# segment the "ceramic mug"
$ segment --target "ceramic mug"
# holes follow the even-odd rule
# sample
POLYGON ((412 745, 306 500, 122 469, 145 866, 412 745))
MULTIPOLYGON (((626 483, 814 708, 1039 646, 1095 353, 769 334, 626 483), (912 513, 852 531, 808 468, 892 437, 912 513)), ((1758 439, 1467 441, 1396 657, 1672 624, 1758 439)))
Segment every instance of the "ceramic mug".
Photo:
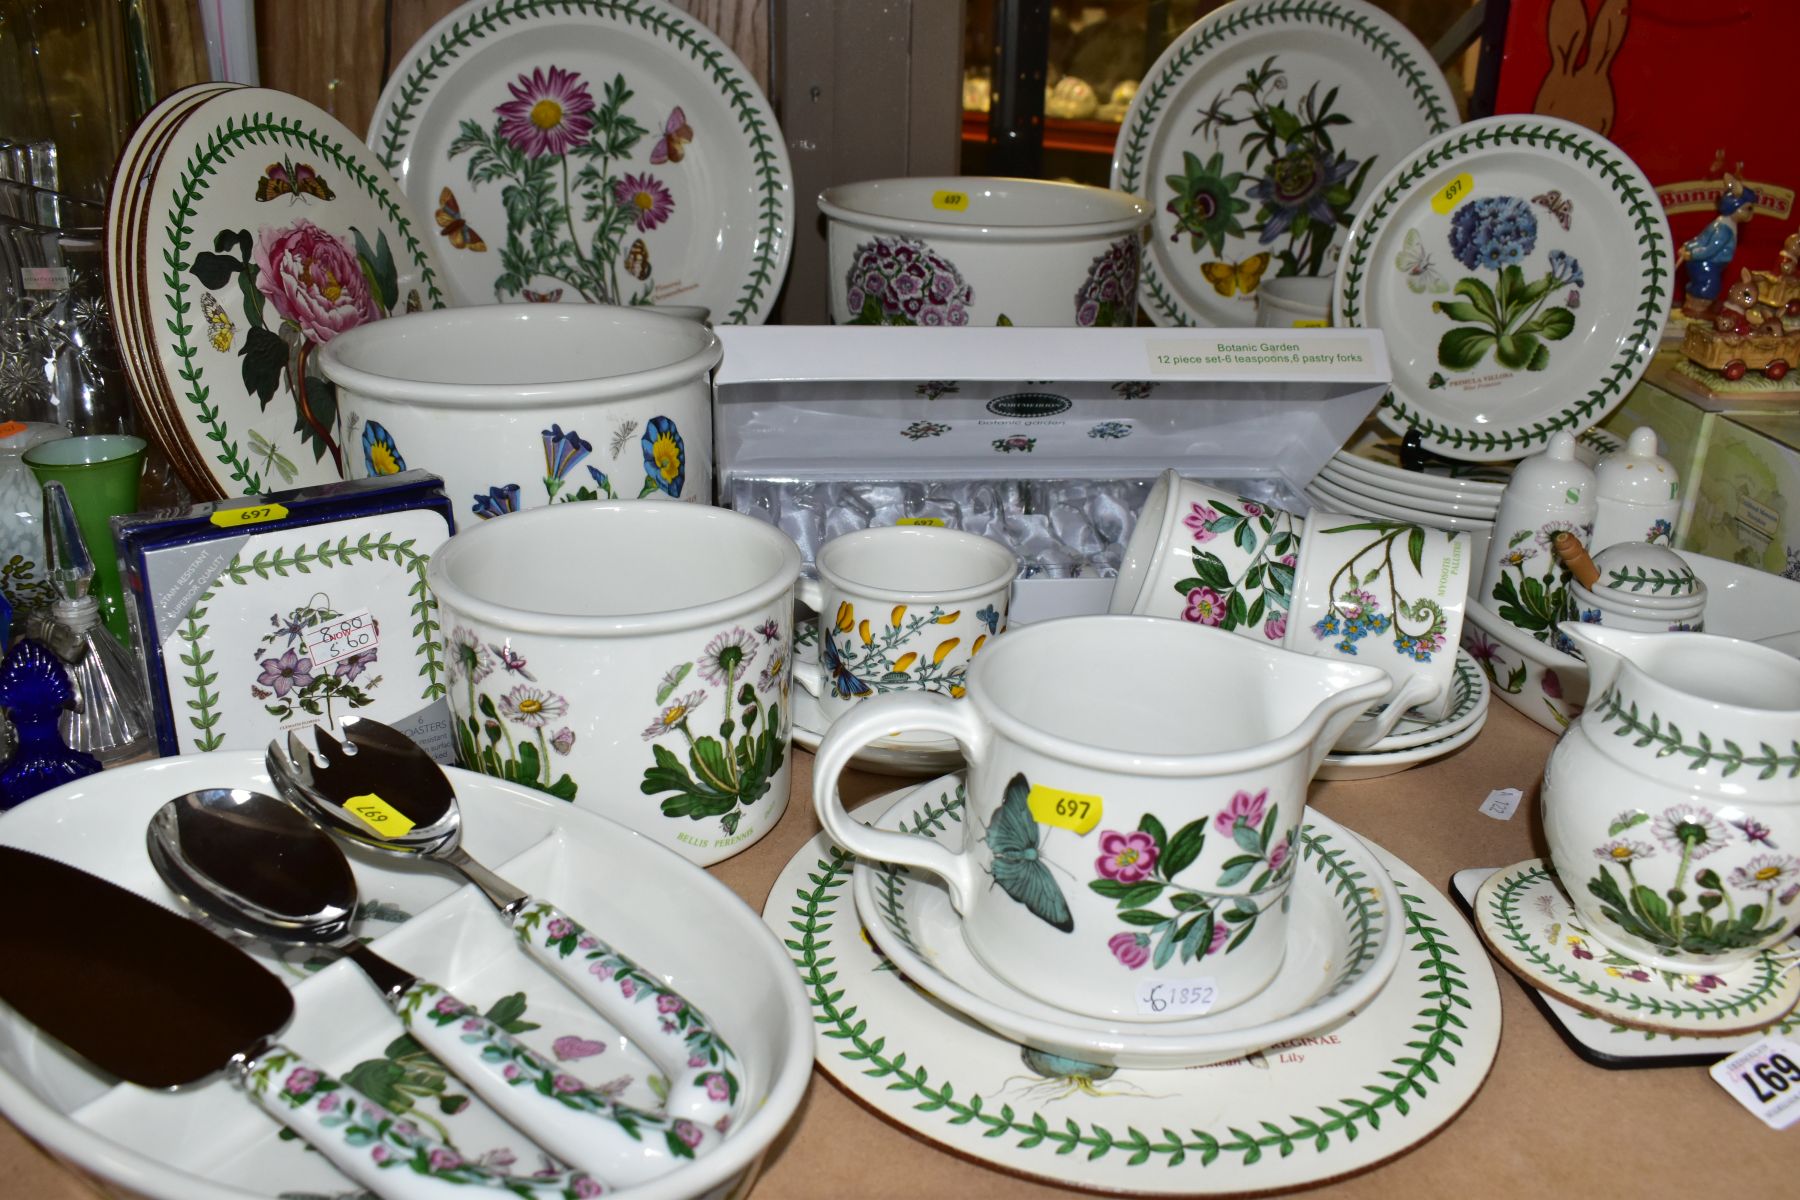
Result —
POLYGON ((802 580, 799 598, 819 614, 818 658, 803 662, 795 679, 817 698, 827 720, 834 720, 866 697, 894 691, 921 691, 961 698, 970 661, 1006 627, 1011 587, 1022 566, 1017 556, 1003 544, 975 534, 927 526, 886 526, 842 535, 824 544, 816 555, 820 581, 802 580))
POLYGON ((864 857, 917 867, 946 880, 966 944, 988 969, 1013 986, 1074 1013, 1132 1023, 1186 1018, 1238 1004, 1262 991, 1285 958, 1288 889, 1309 780, 1346 725, 1389 685, 1380 669, 1301 655, 1213 630, 1187 630, 1167 620, 1109 614, 1031 623, 998 640, 971 666, 964 703, 922 693, 877 696, 841 717, 826 735, 815 759, 814 796, 820 819, 835 840, 864 857), (922 729, 953 736, 967 757, 966 812, 960 849, 922 836, 871 829, 847 815, 838 793, 839 774, 863 746, 896 730, 922 729), (1170 987, 1191 1003, 1169 1006, 1170 987))
POLYGON ((1380 717, 1358 725, 1341 748, 1354 750, 1374 744, 1408 708, 1425 720, 1440 720, 1447 710, 1473 560, 1468 536, 1406 522, 1315 509, 1306 519, 1286 647, 1308 654, 1344 658, 1379 666, 1393 679, 1393 690, 1380 717))
POLYGON ((1162 472, 1139 513, 1120 565, 1108 610, 1113 613, 1169 617, 1231 631, 1255 639, 1280 644, 1286 635, 1290 600, 1301 543, 1301 520, 1293 514, 1180 476, 1173 469, 1162 472))
POLYGON ((447 639, 449 705, 460 764, 550 794, 618 821, 704 865, 746 849, 775 826, 789 798, 791 622, 801 554, 789 537, 771 525, 724 509, 697 505, 593 502, 528 510, 469 527, 434 552, 426 574, 447 639))

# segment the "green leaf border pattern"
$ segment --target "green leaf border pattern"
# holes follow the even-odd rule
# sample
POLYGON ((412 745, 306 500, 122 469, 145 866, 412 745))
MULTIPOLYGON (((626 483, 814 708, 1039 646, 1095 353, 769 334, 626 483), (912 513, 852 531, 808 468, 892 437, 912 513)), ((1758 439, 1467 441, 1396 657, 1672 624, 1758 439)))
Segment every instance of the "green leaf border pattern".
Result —
POLYGON ((194 362, 199 345, 189 340, 195 325, 187 318, 195 303, 185 298, 190 290, 187 256, 196 208, 219 166, 248 147, 261 148, 275 142, 327 163, 375 202, 402 239, 434 309, 446 306, 424 243, 416 236, 406 211, 362 161, 345 153, 344 145, 305 125, 299 118, 279 118, 272 112, 229 116, 209 133, 181 170, 164 221, 161 260, 166 269, 161 279, 169 290, 162 300, 170 310, 164 326, 174 339, 171 353, 183 363, 177 374, 188 389, 183 398, 195 407, 194 419, 219 448, 218 461, 230 468, 230 478, 241 483, 246 496, 263 493, 262 479, 241 456, 217 405, 207 404, 211 388, 203 385, 205 370, 194 362))
POLYGON ((425 656, 417 674, 426 678, 420 698, 428 702, 444 697, 445 652, 435 598, 425 581, 430 555, 414 551, 415 537, 397 541, 390 532, 377 537, 366 533, 353 541, 348 536, 321 541, 315 546, 302 544, 289 554, 279 547, 259 550, 250 560, 237 555, 191 609, 176 634, 189 645, 179 660, 194 672, 182 678, 197 694, 186 705, 196 713, 188 721, 199 734, 193 745, 203 753, 218 749, 224 740, 211 731, 219 718, 219 693, 206 691, 217 678, 217 671, 207 675, 205 668, 214 651, 201 652, 198 643, 211 627, 199 624, 219 587, 228 581, 242 586, 255 579, 286 578, 290 572, 308 575, 313 568, 351 567, 357 561, 397 562, 414 578, 407 594, 414 599, 409 609, 415 620, 410 634, 425 656))
POLYGON ((1638 186, 1635 166, 1600 137, 1582 129, 1548 126, 1538 119, 1491 119, 1476 130, 1454 133, 1408 161, 1393 179, 1362 209, 1344 249, 1341 286, 1336 298, 1341 322, 1348 327, 1364 327, 1369 249, 1395 207, 1422 179, 1472 153, 1494 147, 1533 147, 1563 155, 1596 171, 1615 195, 1641 247, 1643 280, 1634 317, 1611 370, 1582 397, 1554 416, 1508 430, 1478 430, 1440 423, 1389 392, 1381 402, 1399 420, 1417 429, 1428 444, 1450 450, 1517 457, 1531 452, 1561 429, 1575 433, 1601 419, 1625 398, 1628 387, 1657 348, 1669 304, 1671 275, 1668 225, 1654 191, 1638 186))
POLYGON ((1652 994, 1639 994, 1585 979, 1576 971, 1552 960, 1526 929, 1517 911, 1521 893, 1543 882, 1554 882, 1553 873, 1541 863, 1500 882, 1489 899, 1489 911, 1500 927, 1498 933, 1515 952, 1538 971, 1589 1002, 1621 1006, 1636 1016, 1705 1019, 1748 1018, 1777 997, 1785 972, 1776 965, 1773 955, 1762 954, 1755 961, 1756 975, 1748 993, 1702 1000, 1673 1000, 1652 994))
POLYGON ((1732 739, 1721 737, 1716 741, 1704 731, 1696 732, 1693 742, 1688 740, 1678 725, 1653 712, 1643 717, 1635 700, 1627 704, 1615 686, 1604 694, 1596 706, 1602 726, 1618 721, 1615 737, 1636 737, 1633 745, 1639 749, 1656 745, 1656 758, 1679 756, 1687 759, 1688 770, 1702 771, 1717 763, 1723 778, 1743 768, 1757 768, 1759 781, 1774 778, 1785 768, 1789 779, 1800 777, 1800 740, 1792 741, 1790 751, 1784 752, 1764 741, 1754 753, 1748 753, 1732 739))
MULTIPOLYGON (((1454 110, 1444 107, 1430 81, 1436 66, 1417 62, 1363 7, 1349 8, 1335 0, 1269 0, 1237 7, 1225 18, 1208 25, 1171 57, 1154 79, 1145 81, 1139 91, 1143 104, 1134 106, 1129 127, 1122 131, 1116 154, 1117 189, 1144 197, 1142 174, 1150 138, 1171 90, 1196 60, 1242 32, 1270 25, 1297 23, 1340 29, 1372 48, 1406 83, 1420 112, 1429 120, 1433 137, 1449 129, 1458 122, 1454 110)), ((1145 307, 1174 326, 1195 326, 1195 322, 1163 284, 1152 255, 1144 255, 1141 277, 1150 297, 1145 307)))
POLYGON ((1428 990, 1405 1051, 1354 1094, 1318 1104, 1316 1116, 1290 1115, 1287 1126, 1262 1120, 1260 1134, 1229 1127, 1221 1134, 1190 1128, 1185 1136, 1165 1127, 1156 1137, 1132 1128, 1120 1134, 1091 1121, 1085 1127, 1070 1118, 1053 1123, 1040 1112, 1017 1109, 1009 1102, 991 1111, 979 1095, 958 1099, 952 1083, 933 1084, 926 1066, 908 1063, 908 1052, 889 1053, 886 1036, 869 1036, 868 1024, 853 1007, 840 1008, 845 992, 838 986, 828 944, 821 939, 837 920, 855 920, 855 912, 841 913, 835 891, 848 882, 856 857, 834 846, 806 876, 812 887, 796 890, 788 924, 799 936, 785 939, 807 990, 823 1037, 849 1042, 844 1059, 867 1063, 863 1074, 888 1081, 889 1091, 916 1093, 918 1112, 942 1112, 948 1125, 976 1124, 988 1138, 1016 1137, 1014 1148, 1025 1151, 1047 1146, 1060 1156, 1082 1151, 1090 1162, 1116 1152, 1126 1156, 1124 1167, 1155 1163, 1172 1169, 1194 1155, 1203 1168, 1228 1154, 1245 1167, 1261 1161, 1270 1150, 1283 1159, 1300 1149, 1328 1152, 1337 1136, 1348 1142, 1380 1128, 1383 1119, 1405 1118, 1440 1080, 1440 1070, 1456 1067, 1467 1025, 1461 1013, 1472 1011, 1464 967, 1451 960, 1459 954, 1422 901, 1396 880, 1396 892, 1404 909, 1406 945, 1416 954, 1412 962, 1428 990))
POLYGON ((1628 569, 1617 567, 1608 569, 1606 587, 1612 590, 1628 590, 1635 593, 1646 590, 1653 596, 1666 592, 1671 596, 1686 595, 1695 591, 1698 580, 1694 573, 1686 567, 1665 571, 1660 569, 1635 566, 1628 569))
POLYGON ((453 24, 421 57, 401 81, 394 100, 378 116, 380 132, 373 145, 379 160, 390 171, 396 171, 406 152, 406 139, 417 108, 444 69, 481 39, 543 12, 561 15, 589 13, 655 33, 704 67, 735 112, 754 162, 760 213, 753 270, 736 303, 722 323, 746 324, 778 286, 775 262, 785 241, 782 224, 785 191, 778 167, 778 142, 752 100, 752 89, 724 59, 723 47, 713 41, 705 27, 685 19, 685 13, 641 0, 497 0, 453 24))

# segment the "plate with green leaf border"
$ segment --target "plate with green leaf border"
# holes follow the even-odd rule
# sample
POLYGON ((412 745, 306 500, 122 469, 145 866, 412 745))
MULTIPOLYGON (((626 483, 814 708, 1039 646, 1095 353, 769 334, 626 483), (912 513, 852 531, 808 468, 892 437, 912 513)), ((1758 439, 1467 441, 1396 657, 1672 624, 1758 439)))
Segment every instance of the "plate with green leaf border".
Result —
MULTIPOLYGON (((1483 1084, 1499 1046, 1501 1015, 1497 983, 1478 939, 1450 902, 1407 865, 1378 847, 1369 846, 1395 883, 1404 916, 1402 960, 1381 992, 1345 1024, 1276 1055, 1260 1053, 1210 1067, 1181 1071, 1136 1071, 1093 1066, 1026 1049, 942 1007, 876 950, 856 916, 850 883, 856 859, 820 833, 799 850, 772 887, 763 920, 784 938, 813 1009, 817 1061, 847 1092, 885 1118, 962 1156, 1066 1187, 1157 1195, 1231 1195, 1291 1190, 1367 1170, 1410 1151, 1457 1117, 1483 1084)), ((909 805, 908 828, 948 827, 957 813, 954 795, 932 786, 874 801, 860 812, 875 820, 892 804, 909 805)))
POLYGON ((1117 135, 1110 186, 1145 199, 1153 211, 1140 291, 1141 304, 1158 326, 1247 326, 1255 323, 1255 295, 1263 278, 1296 275, 1330 277, 1346 231, 1374 181, 1394 162, 1458 120, 1454 98, 1428 50, 1397 20, 1359 0, 1238 0, 1202 18, 1172 42, 1143 79, 1117 135))
POLYGON ((1606 947, 1582 925, 1548 861, 1534 858, 1493 872, 1476 891, 1474 907, 1479 934, 1497 959, 1531 986, 1579 1010, 1623 1026, 1665 1034, 1707 1038, 1734 1036, 1776 1025, 1800 1002, 1800 972, 1793 968, 1800 943, 1788 942, 1777 950, 1764 951, 1746 965, 1716 974, 1666 972, 1645 966, 1606 947))
POLYGON ((1396 433, 1417 429, 1425 449, 1447 458, 1475 461, 1514 460, 1542 450, 1556 431, 1580 432, 1617 408, 1649 365, 1669 314, 1674 263, 1669 227, 1655 190, 1639 168, 1611 142, 1582 126, 1548 117, 1505 115, 1466 124, 1436 137, 1397 163, 1373 188, 1350 233, 1337 271, 1333 304, 1338 325, 1382 329, 1393 370, 1393 387, 1375 414, 1396 433))
POLYGON ((793 176, 783 136, 764 94, 741 61, 697 19, 654 0, 471 0, 436 23, 400 60, 375 108, 367 140, 420 212, 434 216, 431 234, 448 269, 450 293, 458 304, 534 301, 701 305, 719 325, 764 323, 786 274, 794 227, 793 176))

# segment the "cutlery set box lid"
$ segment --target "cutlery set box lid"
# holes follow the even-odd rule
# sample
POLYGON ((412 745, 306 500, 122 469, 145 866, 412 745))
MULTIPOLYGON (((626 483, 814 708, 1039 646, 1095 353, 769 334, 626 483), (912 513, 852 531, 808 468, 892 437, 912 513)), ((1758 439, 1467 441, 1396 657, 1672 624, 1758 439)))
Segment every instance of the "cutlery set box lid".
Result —
POLYGON ((1302 490, 1388 392, 1392 374, 1383 335, 1368 329, 1131 329, 728 326, 717 329, 726 351, 715 380, 715 452, 720 503, 779 525, 798 541, 809 563, 819 543, 854 527, 900 522, 956 525, 1009 543, 1025 563, 1011 615, 1014 623, 1105 609, 1129 524, 1155 476, 1166 468, 1277 506, 1306 512, 1302 490))
POLYGON ((444 637, 424 577, 429 557, 456 530, 451 505, 436 474, 412 472, 117 517, 112 522, 135 644, 146 670, 160 755, 261 748, 279 732, 357 713, 402 728, 448 762, 444 637))

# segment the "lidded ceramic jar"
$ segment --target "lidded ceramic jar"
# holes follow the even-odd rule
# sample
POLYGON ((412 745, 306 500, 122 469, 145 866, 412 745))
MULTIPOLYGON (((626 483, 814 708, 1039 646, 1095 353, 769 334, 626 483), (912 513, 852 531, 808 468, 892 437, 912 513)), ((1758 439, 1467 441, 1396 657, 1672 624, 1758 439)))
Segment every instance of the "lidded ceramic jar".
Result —
POLYGON ((1643 425, 1632 432, 1624 449, 1603 459, 1595 469, 1596 485, 1594 493, 1596 512, 1589 547, 1597 552, 1622 543, 1671 543, 1681 503, 1679 476, 1672 464, 1658 454, 1658 439, 1654 429, 1643 425))
POLYGON ((1567 568, 1556 558, 1550 541, 1557 531, 1566 531, 1589 543, 1595 516, 1593 471, 1577 458, 1574 435, 1562 430, 1551 437, 1544 452, 1520 461, 1501 496, 1482 580, 1480 601, 1540 641, 1551 642, 1554 622, 1566 613, 1564 598, 1570 578, 1567 568))
POLYGON ((1800 661, 1759 644, 1711 635, 1639 633, 1565 621, 1561 628, 1588 662, 1592 699, 1553 751, 1544 771, 1543 816, 1553 865, 1580 919, 1595 939, 1648 967, 1685 973, 1722 973, 1783 942, 1800 919, 1800 661))
POLYGON ((1581 622, 1644 632, 1699 631, 1702 627, 1708 589, 1679 554, 1665 547, 1643 542, 1625 542, 1612 546, 1595 557, 1594 564, 1599 574, 1591 588, 1574 581, 1570 586, 1575 609, 1581 622))

